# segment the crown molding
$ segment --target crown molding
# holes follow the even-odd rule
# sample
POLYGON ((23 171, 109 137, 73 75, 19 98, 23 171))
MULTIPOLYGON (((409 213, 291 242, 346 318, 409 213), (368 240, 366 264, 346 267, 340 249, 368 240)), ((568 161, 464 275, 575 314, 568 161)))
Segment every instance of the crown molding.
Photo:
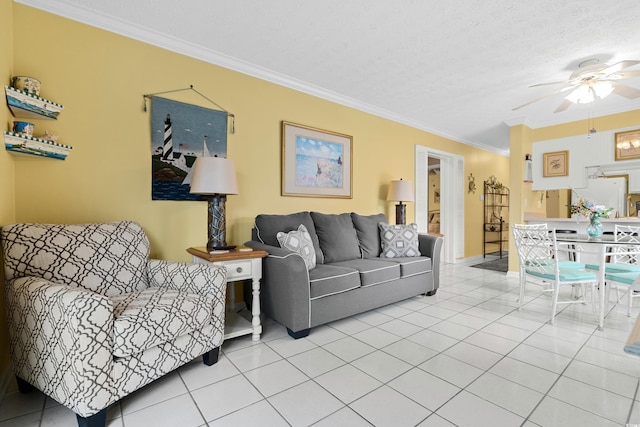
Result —
POLYGON ((361 111, 390 120, 464 144, 506 156, 510 155, 509 151, 453 135, 431 127, 427 124, 345 96, 318 86, 316 86, 212 50, 204 49, 200 46, 151 30, 141 27, 134 23, 102 15, 94 11, 67 3, 63 0, 56 1, 40 0, 14 0, 15 2, 39 9, 53 14, 155 46, 165 49, 244 74, 361 111))

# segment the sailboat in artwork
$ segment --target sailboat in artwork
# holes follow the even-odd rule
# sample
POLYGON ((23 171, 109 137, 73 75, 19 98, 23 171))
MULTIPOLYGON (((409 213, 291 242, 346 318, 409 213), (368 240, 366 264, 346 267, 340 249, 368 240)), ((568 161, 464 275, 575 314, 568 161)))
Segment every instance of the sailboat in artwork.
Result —
MULTIPOLYGON (((203 144, 202 157, 210 157, 210 154, 207 145, 207 135, 204 135, 203 144)), ((192 178, 193 174, 193 167, 190 167, 187 175, 183 181, 182 182, 183 185, 190 185, 191 183, 192 178)))

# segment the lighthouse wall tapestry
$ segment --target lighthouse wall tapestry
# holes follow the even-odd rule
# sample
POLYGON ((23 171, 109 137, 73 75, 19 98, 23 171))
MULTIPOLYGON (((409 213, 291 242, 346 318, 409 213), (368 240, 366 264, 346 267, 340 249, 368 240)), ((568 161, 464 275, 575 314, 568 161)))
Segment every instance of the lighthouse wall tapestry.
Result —
POLYGON ((152 162, 152 200, 199 200, 198 196, 190 194, 191 170, 196 158, 202 156, 215 156, 227 158, 227 112, 214 110, 153 96, 151 106, 152 162))

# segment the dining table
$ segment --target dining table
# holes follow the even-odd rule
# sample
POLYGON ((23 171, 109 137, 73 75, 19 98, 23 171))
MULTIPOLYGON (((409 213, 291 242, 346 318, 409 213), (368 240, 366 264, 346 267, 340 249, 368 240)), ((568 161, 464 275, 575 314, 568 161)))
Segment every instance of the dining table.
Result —
POLYGON ((573 243, 575 253, 580 257, 576 259, 582 263, 589 263, 598 264, 599 268, 596 274, 598 285, 599 304, 598 309, 598 330, 604 329, 604 324, 605 312, 607 305, 605 283, 605 266, 607 261, 607 257, 618 251, 615 248, 626 247, 631 249, 625 252, 629 254, 637 254, 640 258, 640 242, 635 238, 631 238, 628 236, 618 236, 618 240, 615 235, 603 235, 599 237, 591 237, 586 234, 556 234, 556 242, 573 243), (593 260, 597 262, 589 262, 593 260))

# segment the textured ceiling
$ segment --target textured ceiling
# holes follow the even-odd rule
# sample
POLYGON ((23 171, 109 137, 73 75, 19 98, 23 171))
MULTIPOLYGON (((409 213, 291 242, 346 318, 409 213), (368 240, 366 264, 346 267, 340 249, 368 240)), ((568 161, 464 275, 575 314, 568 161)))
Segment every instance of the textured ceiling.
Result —
MULTIPOLYGON (((562 85, 528 88, 531 84, 566 80, 582 61, 593 58, 608 63, 640 58, 640 4, 637 0, 593 1, 542 0, 525 2, 516 0, 325 0, 321 1, 265 0, 108 0, 14 0, 19 2, 191 56, 385 117, 459 141, 507 154, 509 147, 509 124, 523 123, 535 127, 585 119, 585 134, 588 118, 640 108, 640 99, 629 100, 615 94, 591 104, 571 106, 566 112, 552 113, 564 98, 559 94, 515 111, 511 109, 557 89, 562 85)), ((624 80, 629 85, 640 89, 640 77, 624 80)))

